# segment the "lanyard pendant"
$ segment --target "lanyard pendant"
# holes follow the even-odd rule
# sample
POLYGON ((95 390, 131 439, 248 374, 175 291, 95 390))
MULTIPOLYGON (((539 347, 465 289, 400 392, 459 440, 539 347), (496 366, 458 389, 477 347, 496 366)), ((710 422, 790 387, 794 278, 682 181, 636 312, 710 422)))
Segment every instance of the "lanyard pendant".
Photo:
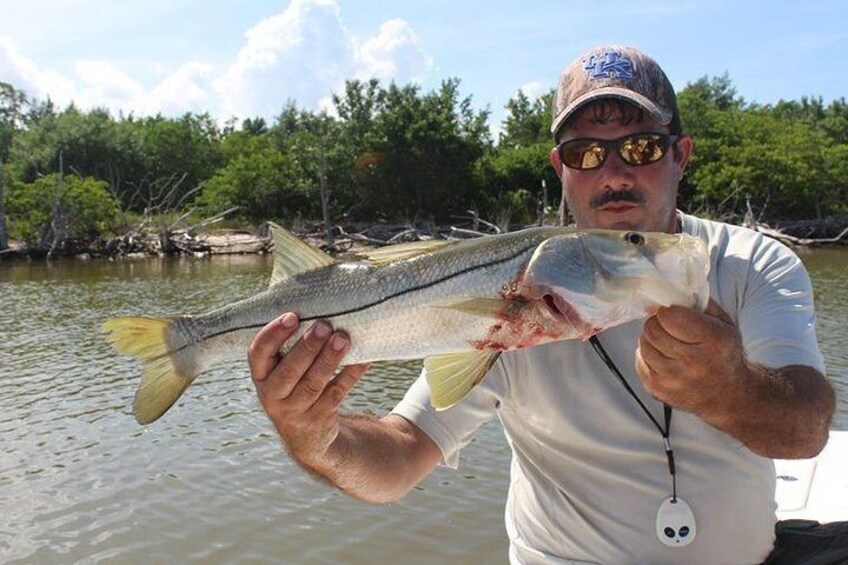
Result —
POLYGON ((695 518, 690 506, 680 497, 669 497, 662 502, 657 512, 656 525, 657 536, 662 543, 671 547, 685 547, 693 541, 697 532, 695 518))

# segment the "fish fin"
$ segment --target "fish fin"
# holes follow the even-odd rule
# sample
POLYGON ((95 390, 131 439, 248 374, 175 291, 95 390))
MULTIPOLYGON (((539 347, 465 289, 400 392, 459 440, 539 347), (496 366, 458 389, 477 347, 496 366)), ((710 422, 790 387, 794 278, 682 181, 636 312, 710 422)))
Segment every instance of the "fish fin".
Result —
POLYGON ((475 386, 481 382, 500 354, 496 349, 442 355, 425 359, 424 364, 427 374, 427 381, 431 390, 431 404, 438 410, 443 410, 452 406, 464 398, 471 390, 475 386))
POLYGON ((327 266, 335 263, 336 259, 324 252, 311 246, 287 230, 275 223, 268 222, 274 244, 274 265, 270 283, 270 287, 295 274, 327 266))
POLYGON ((364 251, 358 254, 367 260, 373 266, 378 267, 402 260, 407 259, 430 252, 455 243, 454 241, 440 240, 429 240, 425 241, 411 242, 387 246, 364 251))
POLYGON ((462 298, 439 302, 430 305, 433 307, 440 308, 451 309, 482 317, 500 319, 507 315, 520 306, 521 301, 517 300, 508 300, 496 298, 462 298))
POLYGON ((178 353, 169 347, 169 338, 174 320, 165 318, 131 317, 109 319, 102 326, 108 340, 118 352, 136 357, 142 363, 144 370, 134 401, 134 412, 136 420, 141 424, 149 424, 161 417, 177 400, 194 379, 199 371, 193 371, 197 363, 189 362, 196 348, 188 347, 178 353))

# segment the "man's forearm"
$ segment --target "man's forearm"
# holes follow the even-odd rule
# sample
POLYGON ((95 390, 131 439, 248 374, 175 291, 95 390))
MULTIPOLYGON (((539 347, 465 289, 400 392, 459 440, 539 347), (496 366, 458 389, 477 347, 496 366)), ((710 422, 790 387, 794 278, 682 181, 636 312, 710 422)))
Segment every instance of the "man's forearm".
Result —
POLYGON ((399 416, 391 415, 381 419, 362 415, 340 415, 338 435, 328 451, 316 460, 305 460, 292 452, 293 458, 310 473, 338 488, 352 497, 375 503, 387 503, 396 502, 432 470, 441 458, 441 453, 432 441, 413 425, 399 416))
POLYGON ((737 385, 727 392, 726 401, 717 411, 701 415, 705 421, 739 440, 751 450, 764 457, 793 459, 812 457, 819 453, 826 443, 830 424, 835 408, 835 393, 823 375, 813 368, 805 366, 789 366, 778 369, 771 369, 755 364, 747 364, 748 375, 736 381, 737 385))

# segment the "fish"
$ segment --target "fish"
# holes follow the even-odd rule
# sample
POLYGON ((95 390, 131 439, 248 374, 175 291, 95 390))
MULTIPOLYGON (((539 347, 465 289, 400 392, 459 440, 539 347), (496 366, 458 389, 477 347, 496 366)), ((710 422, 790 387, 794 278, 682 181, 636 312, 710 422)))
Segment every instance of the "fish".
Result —
POLYGON ((275 249, 274 264, 269 289, 203 314, 166 317, 127 316, 109 319, 101 325, 107 340, 119 352, 139 359, 144 370, 132 406, 138 423, 151 424, 163 415, 199 375, 225 360, 246 357, 248 345, 258 330, 286 311, 298 314, 301 324, 290 345, 320 319, 350 335, 350 346, 340 364, 346 365, 386 360, 423 359, 435 409, 444 410, 460 401, 480 381, 502 352, 568 339, 586 339, 607 328, 649 316, 663 306, 678 305, 705 310, 708 299, 709 258, 704 241, 691 235, 609 230, 578 230, 570 227, 544 226, 468 240, 431 240, 371 249, 352 259, 338 259, 314 247, 278 225, 270 224, 275 249))

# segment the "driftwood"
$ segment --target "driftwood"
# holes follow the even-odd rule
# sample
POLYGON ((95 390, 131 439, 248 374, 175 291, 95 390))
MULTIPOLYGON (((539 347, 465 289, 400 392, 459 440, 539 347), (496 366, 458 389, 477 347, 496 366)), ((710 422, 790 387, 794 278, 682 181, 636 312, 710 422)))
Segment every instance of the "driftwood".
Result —
POLYGON ((749 199, 746 203, 747 210, 744 216, 743 225, 790 246, 802 246, 807 247, 823 245, 830 245, 848 243, 848 218, 827 218, 819 220, 807 220, 788 223, 778 228, 772 228, 767 224, 759 222, 753 210, 749 199), (829 237, 821 234, 830 234, 835 233, 839 230, 837 235, 829 237), (808 237, 814 234, 819 234, 819 237, 808 237), (806 237, 798 234, 805 233, 806 237))
POLYGON ((271 239, 250 231, 242 230, 217 230, 213 232, 192 236, 186 233, 181 237, 172 238, 173 245, 185 253, 200 255, 241 254, 260 253, 268 251, 272 246, 271 239))
MULTIPOLYGON (((843 243, 843 239, 848 235, 848 227, 842 230, 836 237, 826 238, 805 238, 797 237, 784 233, 781 230, 773 229, 763 224, 755 224, 754 229, 759 232, 790 246, 803 246, 808 247, 813 246, 837 244, 843 243)), ((844 242, 848 242, 847 238, 844 242)))

